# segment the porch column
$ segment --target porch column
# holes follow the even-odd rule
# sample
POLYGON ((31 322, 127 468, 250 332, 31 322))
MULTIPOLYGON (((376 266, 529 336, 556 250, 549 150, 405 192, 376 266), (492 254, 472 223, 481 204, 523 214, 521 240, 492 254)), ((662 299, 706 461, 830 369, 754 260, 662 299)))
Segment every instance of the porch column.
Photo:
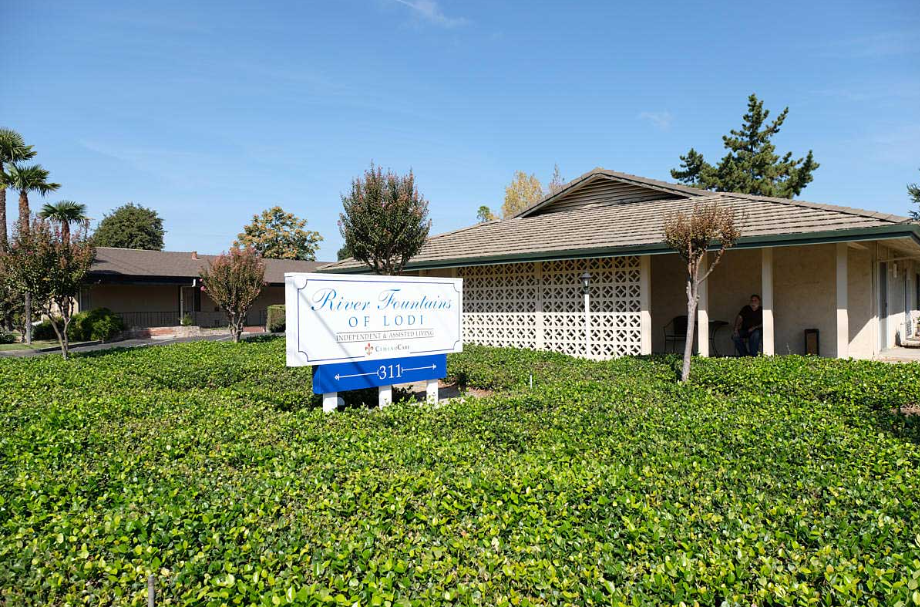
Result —
POLYGON ((773 313, 774 304, 773 289, 773 249, 768 247, 762 248, 762 284, 761 291, 763 316, 762 337, 762 348, 764 356, 771 356, 775 355, 774 316, 773 313))
POLYGON ((848 243, 836 243, 836 358, 849 358, 848 296, 848 243))
MULTIPOLYGON (((697 335, 698 339, 697 343, 698 355, 702 357, 709 357, 709 326, 708 303, 708 279, 700 283, 698 291, 699 299, 697 313, 697 335)), ((708 269, 708 254, 704 254, 701 263, 701 271, 704 272, 708 269)))
POLYGON ((651 300, 650 271, 650 256, 644 255, 639 258, 640 262, 640 329, 641 333, 640 344, 640 354, 645 355, 651 354, 652 348, 652 339, 651 332, 652 328, 650 304, 651 300))

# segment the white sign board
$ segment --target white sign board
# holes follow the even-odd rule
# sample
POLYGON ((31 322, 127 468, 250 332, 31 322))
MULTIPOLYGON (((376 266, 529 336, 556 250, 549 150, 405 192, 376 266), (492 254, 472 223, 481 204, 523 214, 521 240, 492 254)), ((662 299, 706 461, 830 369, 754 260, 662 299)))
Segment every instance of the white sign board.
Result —
POLYGON ((462 279, 425 277, 352 276, 312 273, 286 273, 285 279, 287 366, 304 366, 458 352, 462 351, 462 279))

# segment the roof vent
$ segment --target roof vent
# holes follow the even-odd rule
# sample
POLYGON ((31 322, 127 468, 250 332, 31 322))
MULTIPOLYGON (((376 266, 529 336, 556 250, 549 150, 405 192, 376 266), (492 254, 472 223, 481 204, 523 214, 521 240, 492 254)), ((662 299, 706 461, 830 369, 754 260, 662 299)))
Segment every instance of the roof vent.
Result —
POLYGON ((198 257, 197 251, 192 251, 191 256, 192 260, 196 260, 200 259, 198 257))

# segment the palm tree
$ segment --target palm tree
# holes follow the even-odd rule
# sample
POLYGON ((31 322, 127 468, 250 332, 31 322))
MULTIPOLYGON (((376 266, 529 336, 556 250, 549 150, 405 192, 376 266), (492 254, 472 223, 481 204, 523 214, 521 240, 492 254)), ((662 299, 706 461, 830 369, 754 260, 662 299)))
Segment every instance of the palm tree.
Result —
POLYGON ((5 128, 0 128, 0 248, 5 247, 8 241, 7 230, 6 195, 6 190, 9 185, 9 180, 6 171, 7 165, 34 157, 36 153, 31 146, 25 144, 21 135, 15 131, 5 128))
MULTIPOLYGON (((61 185, 47 182, 49 172, 38 165, 21 166, 17 164, 12 164, 7 172, 9 187, 19 191, 19 230, 21 234, 29 230, 30 214, 28 192, 38 192, 43 196, 47 193, 58 189, 61 185)), ((31 313, 32 309, 31 293, 27 292, 25 296, 26 344, 32 344, 31 313)))
POLYGON ((45 170, 40 164, 24 166, 13 164, 8 171, 9 187, 19 191, 19 216, 20 230, 29 230, 30 212, 28 196, 29 192, 37 192, 43 196, 50 192, 58 189, 60 184, 48 182, 49 171, 45 170))
POLYGON ((68 200, 63 200, 54 204, 46 203, 38 214, 41 218, 53 221, 59 223, 61 227, 62 240, 66 242, 70 240, 70 225, 77 223, 86 224, 89 219, 86 215, 86 205, 68 200))

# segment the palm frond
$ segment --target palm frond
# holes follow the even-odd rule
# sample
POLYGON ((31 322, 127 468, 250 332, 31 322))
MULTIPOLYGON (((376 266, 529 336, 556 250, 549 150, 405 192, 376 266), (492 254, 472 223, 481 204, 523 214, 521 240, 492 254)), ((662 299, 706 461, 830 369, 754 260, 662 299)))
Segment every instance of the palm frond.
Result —
POLYGON ((15 190, 29 192, 38 192, 43 196, 52 191, 58 190, 60 184, 47 181, 50 172, 38 164, 32 165, 21 165, 17 163, 10 164, 8 172, 9 187, 15 190))
POLYGON ((34 157, 36 153, 31 145, 26 145, 24 140, 20 134, 12 129, 4 128, 0 128, 0 169, 5 164, 11 162, 20 162, 34 157))
POLYGON ((68 200, 63 200, 56 203, 45 203, 39 213, 40 218, 61 222, 75 223, 87 221, 86 210, 86 205, 68 200))

